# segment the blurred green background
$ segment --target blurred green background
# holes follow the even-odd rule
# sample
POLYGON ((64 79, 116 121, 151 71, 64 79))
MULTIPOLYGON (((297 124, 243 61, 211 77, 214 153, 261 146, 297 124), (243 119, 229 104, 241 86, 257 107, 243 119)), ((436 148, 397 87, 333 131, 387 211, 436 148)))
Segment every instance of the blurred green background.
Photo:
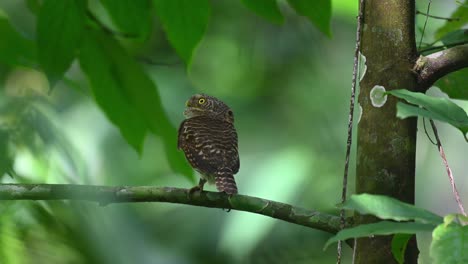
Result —
MULTIPOLYGON (((333 0, 332 39, 319 32, 306 18, 297 16, 283 1, 279 1, 285 20, 284 25, 275 25, 255 15, 238 1, 213 0, 209 28, 195 53, 192 67, 188 71, 167 42, 159 22, 150 41, 138 44, 128 44, 157 85, 165 110, 176 128, 183 119, 184 103, 192 94, 202 92, 221 98, 234 110, 239 137, 241 168, 236 176, 240 193, 279 201, 336 214, 334 206, 340 200, 354 48, 357 0, 333 0)), ((336 258, 335 246, 322 252, 322 246, 330 234, 248 213, 161 203, 100 205, 78 202, 1 202, 0 206, 0 263, 314 263, 334 263, 336 258)), ((64 79, 51 90, 45 76, 40 72, 27 68, 13 68, 0 64, 0 126, 13 123, 16 133, 12 135, 0 132, 1 142, 9 142, 7 154, 2 160, 13 160, 15 176, 0 175, 1 182, 98 184, 103 185, 142 185, 191 187, 196 183, 171 171, 164 153, 161 140, 153 135, 147 135, 142 155, 138 155, 127 143, 94 102, 87 81, 78 64, 74 63, 64 79)), ((416 204, 441 214, 457 211, 445 170, 436 148, 430 144, 420 126, 418 135, 416 204)), ((456 129, 440 123, 439 128, 444 146, 464 203, 468 204, 467 146, 456 129)), ((17 30, 33 40, 35 32, 35 18, 25 1, 0 0, 0 8, 17 30)), ((448 17, 456 6, 455 1, 432 1, 431 14, 448 17)), ((418 235, 421 253, 421 263, 429 263, 427 252, 431 234, 418 235)), ((423 43, 431 43, 433 33, 444 21, 429 19, 423 43)), ((419 41, 425 17, 417 16, 417 33, 419 41)), ((350 194, 354 189, 354 156, 350 170, 350 194)), ((428 1, 417 1, 418 10, 426 11, 428 1)), ((345 263, 350 263, 351 251, 345 246, 345 263)), ((445 96, 436 88, 431 88, 430 94, 445 96)))

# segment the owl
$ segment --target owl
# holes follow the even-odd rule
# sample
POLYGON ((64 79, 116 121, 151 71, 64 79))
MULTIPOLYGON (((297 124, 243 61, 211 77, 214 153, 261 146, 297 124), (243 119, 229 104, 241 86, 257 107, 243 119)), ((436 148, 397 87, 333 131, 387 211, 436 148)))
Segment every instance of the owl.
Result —
POLYGON ((192 167, 201 174, 199 184, 191 189, 190 192, 202 190, 205 183, 215 184, 218 191, 223 192, 229 195, 237 194, 238 192, 234 176, 238 171, 240 165, 238 151, 238 138, 236 130, 234 126, 234 116, 232 110, 222 101, 214 97, 203 94, 195 94, 186 103, 186 107, 184 114, 186 118, 181 124, 178 131, 178 148, 184 152, 186 158, 192 167))

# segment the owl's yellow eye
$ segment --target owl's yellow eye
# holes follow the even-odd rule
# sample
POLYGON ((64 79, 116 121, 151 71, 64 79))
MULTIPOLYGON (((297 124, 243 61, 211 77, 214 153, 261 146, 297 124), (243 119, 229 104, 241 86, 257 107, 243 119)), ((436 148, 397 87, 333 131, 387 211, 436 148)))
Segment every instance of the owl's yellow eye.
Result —
POLYGON ((200 98, 198 101, 199 104, 202 105, 207 101, 203 98, 200 98))

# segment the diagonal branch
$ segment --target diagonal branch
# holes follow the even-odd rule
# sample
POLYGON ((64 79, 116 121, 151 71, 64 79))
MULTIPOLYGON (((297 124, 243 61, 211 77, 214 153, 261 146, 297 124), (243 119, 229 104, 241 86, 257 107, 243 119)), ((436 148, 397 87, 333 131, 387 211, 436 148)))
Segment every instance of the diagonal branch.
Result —
POLYGON ((188 195, 188 190, 179 188, 146 186, 119 186, 115 187, 111 186, 77 185, 65 184, 0 184, 0 200, 75 200, 97 202, 102 205, 113 203, 158 202, 174 203, 215 208, 228 208, 236 210, 250 212, 263 215, 331 233, 337 233, 340 228, 340 218, 335 216, 282 203, 260 198, 243 195, 235 195, 230 197, 223 193, 211 192, 195 192, 190 198, 188 195))
POLYGON ((425 56, 420 56, 416 62, 414 69, 417 74, 418 82, 421 91, 425 91, 435 82, 442 77, 450 73, 466 67, 468 67, 468 44, 460 45, 425 56))
POLYGON ((463 216, 467 216, 467 215, 465 211, 457 189, 456 186, 451 168, 450 167, 446 158, 445 153, 440 140, 437 129, 433 120, 429 119, 432 128, 437 142, 437 146, 439 150, 439 153, 441 157, 446 168, 447 174, 449 178, 450 184, 452 188, 452 192, 454 193, 455 199, 459 208, 461 214, 465 215, 463 216))

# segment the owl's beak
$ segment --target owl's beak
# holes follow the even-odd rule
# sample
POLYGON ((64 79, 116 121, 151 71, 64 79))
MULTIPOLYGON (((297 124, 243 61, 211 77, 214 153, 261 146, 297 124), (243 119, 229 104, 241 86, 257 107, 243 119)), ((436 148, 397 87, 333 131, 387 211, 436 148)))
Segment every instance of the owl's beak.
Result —
POLYGON ((188 107, 189 105, 189 101, 188 99, 185 103, 185 106, 188 107))

